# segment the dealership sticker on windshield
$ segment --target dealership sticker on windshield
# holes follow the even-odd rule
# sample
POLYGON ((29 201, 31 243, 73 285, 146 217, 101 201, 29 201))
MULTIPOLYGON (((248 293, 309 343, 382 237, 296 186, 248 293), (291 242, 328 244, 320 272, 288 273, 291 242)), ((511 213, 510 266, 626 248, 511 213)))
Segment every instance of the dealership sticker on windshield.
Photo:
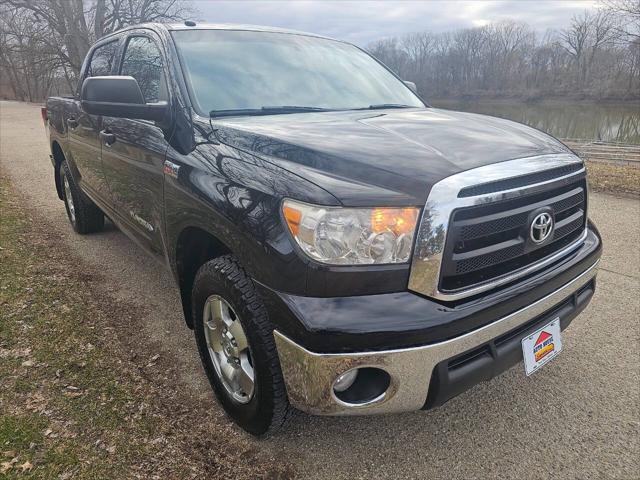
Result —
POLYGON ((527 376, 531 375, 559 354, 562 349, 560 322, 560 318, 557 318, 542 328, 530 335, 522 339, 522 346, 524 359, 525 371, 527 376))

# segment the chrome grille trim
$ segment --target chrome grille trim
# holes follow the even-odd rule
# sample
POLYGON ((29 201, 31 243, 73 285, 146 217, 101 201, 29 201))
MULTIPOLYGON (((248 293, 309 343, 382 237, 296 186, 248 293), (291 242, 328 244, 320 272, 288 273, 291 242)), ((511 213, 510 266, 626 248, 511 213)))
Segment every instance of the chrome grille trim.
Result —
POLYGON ((416 237, 409 281, 409 289, 433 298, 448 301, 455 301, 493 289, 541 269, 566 255, 583 243, 587 234, 586 227, 582 235, 572 244, 537 262, 489 282, 454 292, 441 292, 439 288, 443 255, 452 214, 457 209, 521 197, 546 185, 574 179, 586 172, 581 159, 570 153, 545 155, 522 158, 484 166, 462 172, 446 178, 435 184, 432 188, 424 208, 416 237), (570 165, 580 163, 582 168, 569 174, 522 187, 479 195, 458 198, 459 192, 463 189, 479 185, 570 165))

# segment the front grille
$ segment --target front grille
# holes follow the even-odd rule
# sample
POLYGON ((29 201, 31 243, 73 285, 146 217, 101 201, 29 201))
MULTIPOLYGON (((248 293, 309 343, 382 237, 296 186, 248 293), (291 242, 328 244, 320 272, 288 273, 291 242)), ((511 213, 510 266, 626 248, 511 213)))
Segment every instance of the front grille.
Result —
POLYGON ((575 163, 530 174, 518 176, 463 188, 459 192, 458 197, 461 198, 509 190, 547 181, 577 172, 583 168, 580 163, 575 163))
MULTIPOLYGON (((583 173, 574 177, 569 181, 551 183, 542 190, 536 189, 531 193, 512 199, 481 204, 457 209, 452 214, 441 264, 439 290, 444 293, 468 289, 484 283, 491 282, 540 261, 573 243, 583 234, 586 220, 586 181, 583 173), (540 209, 549 209, 555 225, 552 237, 542 244, 536 244, 529 237, 529 230, 532 218, 540 209)), ((548 172, 540 172, 537 179, 548 178, 548 172)), ((555 175, 567 173, 563 170, 556 171, 555 175)))

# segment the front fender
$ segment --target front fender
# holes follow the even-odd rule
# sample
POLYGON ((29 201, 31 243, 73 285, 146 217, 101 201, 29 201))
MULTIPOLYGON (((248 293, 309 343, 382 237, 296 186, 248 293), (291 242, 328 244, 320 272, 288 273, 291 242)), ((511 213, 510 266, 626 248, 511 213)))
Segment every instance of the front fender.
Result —
POLYGON ((279 211, 282 198, 293 197, 313 203, 337 205, 338 201, 324 190, 290 172, 247 153, 224 145, 210 143, 199 146, 187 156, 172 150, 168 152, 165 173, 165 217, 168 257, 173 273, 177 275, 176 253, 178 240, 184 228, 195 227, 208 232, 228 248, 241 262, 253 279, 280 291, 305 293, 308 261, 297 254, 281 220, 279 211))

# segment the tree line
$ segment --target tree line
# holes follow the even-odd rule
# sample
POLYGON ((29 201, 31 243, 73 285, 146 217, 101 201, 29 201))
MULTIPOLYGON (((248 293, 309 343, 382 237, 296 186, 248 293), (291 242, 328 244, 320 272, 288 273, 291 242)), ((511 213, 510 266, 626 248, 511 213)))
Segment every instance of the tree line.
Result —
MULTIPOLYGON (((378 41, 368 46, 369 51, 405 79, 415 81, 421 94, 429 98, 498 96, 531 99, 553 96, 605 99, 640 99, 640 0, 602 0, 602 7, 574 17, 567 28, 539 35, 526 23, 510 21, 442 33, 420 32, 378 41)), ((0 0, 0 97, 39 102, 47 96, 72 92, 84 58, 91 44, 102 36, 132 24, 183 20, 192 16, 194 12, 188 0, 0 0)))
POLYGON ((640 0, 612 0, 603 2, 600 8, 574 16, 567 28, 539 35, 525 22, 505 21, 475 28, 467 28, 443 33, 421 32, 375 42, 367 47, 369 51, 404 79, 414 81, 420 93, 429 98, 443 98, 512 97, 530 100, 547 97, 561 97, 603 99, 640 99, 640 0))
POLYGON ((129 25, 145 22, 162 22, 182 20, 191 16, 192 10, 189 2, 185 0, 0 0, 0 96, 25 101, 40 101, 50 95, 74 92, 77 77, 84 59, 91 45, 100 37, 129 25))

